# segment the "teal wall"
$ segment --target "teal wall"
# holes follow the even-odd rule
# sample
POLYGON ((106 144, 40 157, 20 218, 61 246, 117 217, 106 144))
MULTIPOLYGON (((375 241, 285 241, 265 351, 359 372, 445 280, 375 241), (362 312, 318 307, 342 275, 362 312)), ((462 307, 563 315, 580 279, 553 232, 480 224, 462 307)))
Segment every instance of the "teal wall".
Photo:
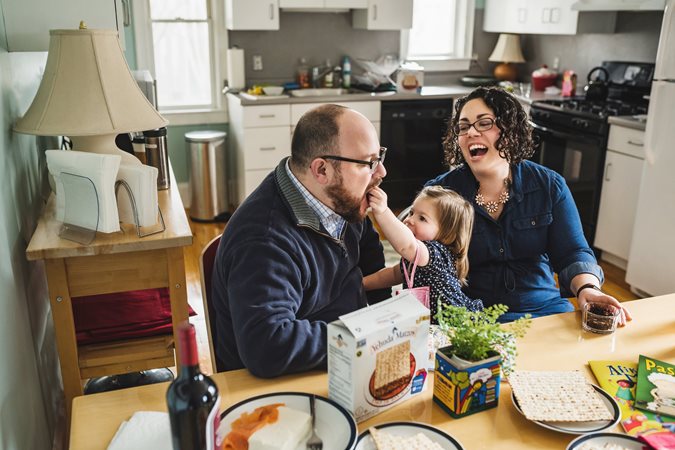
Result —
POLYGON ((49 191, 45 176, 46 168, 43 146, 54 146, 53 139, 46 140, 14 133, 11 126, 25 112, 37 90, 46 59, 46 53, 8 53, 5 36, 4 16, 0 2, 0 176, 3 185, 0 191, 0 299, 0 415, 0 450, 50 449, 63 405, 60 377, 43 262, 27 262, 25 251, 33 232, 45 198, 49 191))

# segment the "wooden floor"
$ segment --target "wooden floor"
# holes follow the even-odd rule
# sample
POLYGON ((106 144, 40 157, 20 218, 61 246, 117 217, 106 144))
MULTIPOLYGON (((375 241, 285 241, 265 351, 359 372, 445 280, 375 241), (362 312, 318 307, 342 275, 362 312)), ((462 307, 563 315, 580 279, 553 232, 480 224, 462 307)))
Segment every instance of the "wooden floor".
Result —
MULTIPOLYGON (((206 244, 223 231, 225 224, 219 223, 200 223, 189 221, 194 236, 192 246, 186 249, 185 260, 189 304, 199 314, 190 320, 195 326, 197 332, 198 346, 200 357, 200 364, 203 371, 208 374, 213 372, 210 356, 209 344, 206 326, 200 281, 199 264, 199 257, 206 244)), ((611 264, 601 261, 600 264, 604 270, 606 279, 603 287, 604 291, 621 301, 635 300, 639 297, 630 291, 625 281, 625 271, 611 264)))

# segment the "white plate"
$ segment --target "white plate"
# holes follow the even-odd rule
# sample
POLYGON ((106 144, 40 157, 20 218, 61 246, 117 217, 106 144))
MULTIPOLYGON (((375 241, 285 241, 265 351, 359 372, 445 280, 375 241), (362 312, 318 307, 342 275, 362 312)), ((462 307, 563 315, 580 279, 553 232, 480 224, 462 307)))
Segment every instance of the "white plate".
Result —
POLYGON ((595 433, 581 436, 573 440, 566 448, 566 450, 571 450, 578 449, 583 445, 589 443, 596 445, 603 445, 608 443, 620 445, 628 450, 642 450, 646 445, 634 437, 622 434, 614 433, 595 433))
MULTIPOLYGON (((564 433, 573 434, 586 434, 599 432, 610 428, 616 425, 621 418, 621 413, 618 405, 614 399, 609 394, 599 387, 595 385, 591 385, 598 393, 612 414, 613 420, 577 422, 557 421, 531 421, 545 428, 564 433)), ((524 416, 512 391, 511 399, 517 411, 524 416)))
MULTIPOLYGON (((357 428, 355 420, 347 410, 332 400, 317 395, 315 404, 316 410, 315 428, 317 433, 324 443, 323 450, 352 450, 357 440, 357 428)), ((221 414, 220 428, 225 436, 231 429, 231 423, 241 416, 242 412, 251 412, 258 407, 274 403, 283 403, 288 407, 309 413, 309 398, 311 394, 299 392, 282 392, 253 397, 233 405, 221 414)), ((306 450, 305 442, 296 450, 306 450)))
MULTIPOLYGON (((437 443, 445 450, 463 450, 464 448, 458 441, 446 433, 434 427, 424 424, 412 422, 392 422, 374 426, 379 430, 385 431, 390 434, 397 436, 405 436, 403 437, 413 436, 420 432, 433 441, 437 443)), ((360 434, 354 450, 377 450, 368 430, 360 434)))

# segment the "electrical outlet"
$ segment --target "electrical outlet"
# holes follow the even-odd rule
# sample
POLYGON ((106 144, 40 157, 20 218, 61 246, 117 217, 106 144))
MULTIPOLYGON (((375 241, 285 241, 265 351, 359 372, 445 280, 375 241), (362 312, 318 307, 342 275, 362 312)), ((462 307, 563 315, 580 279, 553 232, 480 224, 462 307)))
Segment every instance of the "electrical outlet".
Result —
POLYGON ((261 55, 254 55, 253 58, 253 70, 255 71, 259 71, 263 70, 263 66, 262 57, 261 55))

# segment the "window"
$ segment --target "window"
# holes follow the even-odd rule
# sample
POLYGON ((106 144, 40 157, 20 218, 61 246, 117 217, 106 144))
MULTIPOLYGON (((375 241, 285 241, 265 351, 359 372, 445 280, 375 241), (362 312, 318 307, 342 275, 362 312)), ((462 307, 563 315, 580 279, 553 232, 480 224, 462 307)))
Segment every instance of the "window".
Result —
POLYGON ((214 11, 219 2, 215 0, 134 0, 134 27, 136 43, 138 69, 149 69, 157 83, 157 99, 160 112, 171 117, 171 124, 205 123, 226 121, 222 111, 222 96, 220 92, 221 66, 222 59, 216 50, 216 42, 220 42, 219 47, 227 48, 224 27, 215 17, 223 17, 214 11), (219 114, 208 114, 215 111, 219 114))
POLYGON ((468 70, 472 55, 472 48, 474 17, 474 0, 414 0, 413 7, 413 26, 411 30, 401 32, 401 54, 404 60, 417 62, 429 71, 468 70))

